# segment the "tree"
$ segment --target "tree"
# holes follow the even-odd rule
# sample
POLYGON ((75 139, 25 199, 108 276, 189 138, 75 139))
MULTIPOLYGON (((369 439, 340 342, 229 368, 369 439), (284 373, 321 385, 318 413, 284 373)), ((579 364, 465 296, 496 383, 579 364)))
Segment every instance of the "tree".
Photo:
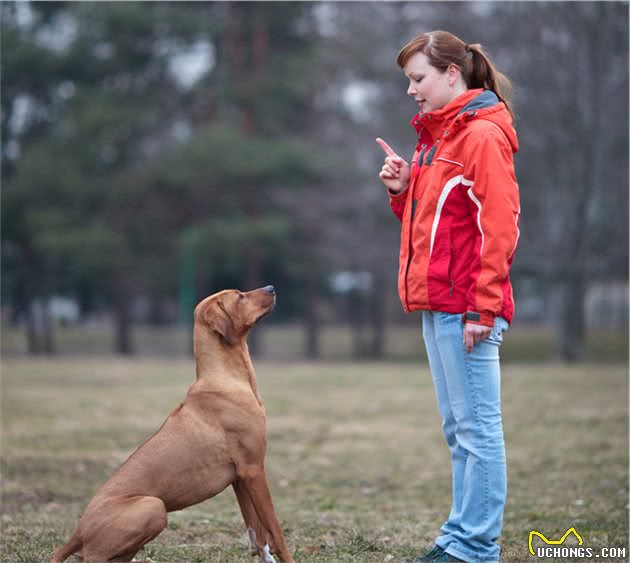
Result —
POLYGON ((516 264, 558 288, 561 296, 558 323, 557 353, 563 359, 573 361, 581 359, 585 348, 585 294, 589 284, 596 279, 611 278, 627 279, 628 137, 628 51, 628 5, 621 3, 586 3, 566 5, 551 3, 501 6, 501 12, 512 22, 528 20, 531 25, 510 25, 512 41, 528 45, 528 49, 515 50, 513 64, 516 82, 518 124, 522 149, 518 158, 523 210, 521 246, 516 264))
POLYGON ((26 303, 57 288, 61 277, 54 264, 71 263, 77 280, 88 277, 97 291, 106 293, 116 305, 116 349, 122 353, 132 353, 129 312, 132 289, 141 286, 139 266, 155 252, 164 251, 165 241, 150 235, 153 226, 139 221, 148 198, 147 185, 135 183, 136 170, 151 163, 158 145, 169 142, 177 109, 177 83, 168 66, 180 45, 192 40, 205 22, 193 6, 183 8, 169 4, 55 4, 54 9, 42 3, 29 7, 30 22, 20 23, 18 4, 3 4, 3 42, 10 44, 9 64, 3 64, 3 102, 10 111, 2 116, 10 123, 14 119, 20 100, 27 100, 31 111, 23 111, 28 128, 9 128, 7 147, 16 146, 12 154, 3 152, 3 174, 8 181, 3 192, 3 240, 20 250, 26 303), (34 80, 23 68, 44 68, 34 80), (60 45, 54 41, 60 34, 68 39, 60 45), (93 269, 95 253, 100 254, 97 267, 93 269))
MULTIPOLYGON (((182 241, 197 240, 201 251, 209 247, 224 265, 200 283, 229 280, 247 289, 264 284, 267 269, 291 278, 289 255, 306 262, 291 246, 298 225, 282 215, 279 190, 293 190, 315 180, 317 152, 298 126, 306 104, 301 95, 306 83, 293 80, 294 71, 309 60, 308 28, 299 23, 309 8, 301 5, 217 4, 60 4, 54 19, 70 38, 59 49, 45 40, 41 48, 56 61, 42 83, 53 93, 63 85, 66 98, 41 110, 49 122, 48 128, 28 142, 22 135, 20 159, 16 159, 5 192, 3 241, 13 245, 20 228, 38 253, 33 262, 45 275, 21 268, 28 280, 48 279, 46 290, 39 288, 35 294, 59 289, 67 278, 57 265, 70 265, 74 280, 87 280, 115 306, 117 352, 132 353, 129 304, 134 295, 160 287, 175 292, 182 241), (202 42, 215 57, 209 74, 184 89, 172 69, 174 58, 188 46, 202 42)), ((33 5, 31 25, 21 31, 17 16, 7 23, 9 31, 24 35, 24 43, 38 45, 49 20, 47 8, 33 5)), ((8 92, 16 99, 21 93, 18 71, 8 74, 8 92)))

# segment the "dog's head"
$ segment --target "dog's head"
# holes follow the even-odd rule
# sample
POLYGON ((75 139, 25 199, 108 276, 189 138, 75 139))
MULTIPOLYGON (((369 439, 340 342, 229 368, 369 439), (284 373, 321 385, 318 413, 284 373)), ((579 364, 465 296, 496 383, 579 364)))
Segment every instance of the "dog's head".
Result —
POLYGON ((238 290, 225 290, 209 296, 199 303, 195 309, 195 323, 207 327, 218 334, 227 345, 235 345, 245 337, 251 327, 274 308, 276 299, 273 285, 247 292, 242 292, 238 290))

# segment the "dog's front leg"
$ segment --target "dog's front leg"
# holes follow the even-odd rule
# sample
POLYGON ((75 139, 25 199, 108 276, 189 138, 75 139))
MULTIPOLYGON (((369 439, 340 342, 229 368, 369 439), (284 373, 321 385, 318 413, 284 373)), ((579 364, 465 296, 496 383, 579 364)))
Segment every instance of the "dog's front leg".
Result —
POLYGON ((270 548, 268 543, 265 543, 264 547, 259 546, 256 538, 256 534, 253 528, 249 527, 247 531, 249 536, 251 547, 252 545, 252 555, 259 555, 264 563, 276 563, 275 559, 271 554, 270 548))
POLYGON ((274 551, 280 558, 283 563, 295 563, 287 548, 282 530, 274 510, 268 483, 263 467, 251 466, 239 474, 238 478, 244 491, 249 498, 260 523, 264 529, 268 531, 271 537, 271 545, 274 551))
POLYGON ((276 563, 271 555, 269 545, 272 541, 270 533, 261 523, 244 486, 238 479, 232 484, 241 510, 250 541, 253 555, 259 555, 265 563, 276 563))

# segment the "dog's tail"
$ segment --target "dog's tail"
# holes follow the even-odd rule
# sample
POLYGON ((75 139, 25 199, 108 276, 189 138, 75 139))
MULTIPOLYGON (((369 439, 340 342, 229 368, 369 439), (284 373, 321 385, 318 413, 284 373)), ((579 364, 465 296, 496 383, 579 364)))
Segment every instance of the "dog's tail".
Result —
POLYGON ((49 563, 61 563, 71 555, 77 551, 81 546, 81 539, 76 532, 67 543, 54 554, 49 563))

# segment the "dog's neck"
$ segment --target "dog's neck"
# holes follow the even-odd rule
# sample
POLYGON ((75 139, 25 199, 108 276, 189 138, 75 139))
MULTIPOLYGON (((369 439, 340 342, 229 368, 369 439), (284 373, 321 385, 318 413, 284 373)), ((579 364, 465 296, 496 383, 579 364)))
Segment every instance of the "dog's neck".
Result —
POLYGON ((203 382, 212 385, 213 374, 220 370, 227 375, 249 385, 258 403, 262 406, 262 400, 258 391, 256 376, 249 352, 246 340, 246 335, 241 338, 237 344, 227 345, 218 334, 205 331, 195 331, 194 338, 194 351, 196 366, 196 382, 203 382))

